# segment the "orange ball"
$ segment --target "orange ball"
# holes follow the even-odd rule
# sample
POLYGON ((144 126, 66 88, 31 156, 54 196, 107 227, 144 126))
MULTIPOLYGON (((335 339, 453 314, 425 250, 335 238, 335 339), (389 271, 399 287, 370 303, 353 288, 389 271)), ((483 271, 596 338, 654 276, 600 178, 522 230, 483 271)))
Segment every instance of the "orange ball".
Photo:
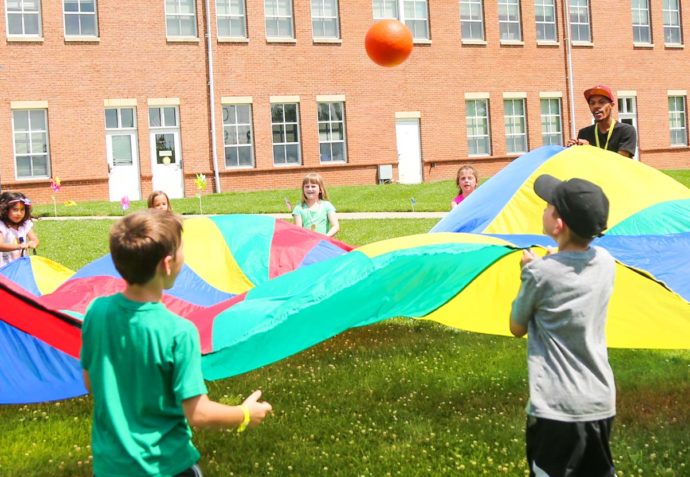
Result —
POLYGON ((381 66, 390 67, 396 66, 405 61, 412 52, 413 44, 413 37, 411 32, 404 24, 397 20, 389 19, 384 19, 373 24, 369 29, 365 38, 365 46, 367 54, 372 61, 381 66))

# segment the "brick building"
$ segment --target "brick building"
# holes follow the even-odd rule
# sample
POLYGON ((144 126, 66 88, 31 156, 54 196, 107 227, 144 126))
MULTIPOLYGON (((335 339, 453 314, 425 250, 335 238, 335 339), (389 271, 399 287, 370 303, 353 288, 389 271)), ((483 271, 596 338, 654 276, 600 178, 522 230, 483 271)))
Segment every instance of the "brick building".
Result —
POLYGON ((684 47, 685 32, 690 26, 690 10, 679 0, 155 0, 144 2, 128 0, 0 0, 5 17, 0 26, 0 180, 3 190, 22 190, 39 203, 50 200, 50 177, 60 177, 72 200, 138 198, 159 187, 174 197, 194 195, 196 173, 206 174, 214 191, 297 187, 305 171, 319 171, 329 184, 371 184, 388 177, 404 183, 452 178, 460 163, 474 163, 484 175, 493 173, 522 153, 548 143, 563 144, 575 130, 592 122, 581 91, 597 83, 608 83, 618 95, 619 118, 637 125, 639 140, 638 159, 659 168, 690 168, 687 123, 687 92, 690 79, 690 55, 684 47), (366 57, 363 39, 374 19, 396 17, 409 26, 415 37, 415 50, 405 63, 392 69, 377 66, 366 57))

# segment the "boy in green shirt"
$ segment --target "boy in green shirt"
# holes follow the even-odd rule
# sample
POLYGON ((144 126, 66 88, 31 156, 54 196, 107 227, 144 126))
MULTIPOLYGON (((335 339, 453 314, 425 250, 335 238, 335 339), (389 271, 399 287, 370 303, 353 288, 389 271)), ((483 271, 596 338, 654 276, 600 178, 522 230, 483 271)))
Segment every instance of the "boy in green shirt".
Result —
POLYGON ((201 476, 197 463, 200 455, 192 443, 190 426, 237 426, 239 431, 250 425, 258 425, 272 409, 270 403, 258 401, 262 392, 256 391, 239 406, 228 406, 209 400, 201 369, 201 356, 198 332, 192 323, 168 311, 161 302, 163 290, 171 288, 184 263, 181 220, 167 211, 147 210, 126 216, 114 225, 110 234, 110 250, 115 267, 127 283, 124 292, 94 300, 84 317, 81 359, 85 384, 92 392, 94 403, 92 438, 94 476, 98 477, 135 476, 201 476))

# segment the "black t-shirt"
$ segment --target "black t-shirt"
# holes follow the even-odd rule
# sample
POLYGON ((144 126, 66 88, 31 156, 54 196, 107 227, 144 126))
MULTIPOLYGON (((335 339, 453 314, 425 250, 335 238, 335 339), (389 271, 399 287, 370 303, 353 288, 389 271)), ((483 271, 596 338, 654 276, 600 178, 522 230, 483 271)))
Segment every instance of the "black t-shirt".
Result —
POLYGON ((621 150, 629 152, 633 157, 636 150, 636 131, 634 127, 626 123, 616 122, 607 147, 605 147, 607 141, 608 131, 605 133, 601 133, 596 126, 596 124, 580 129, 578 133, 578 139, 583 139, 588 141, 591 146, 596 146, 595 131, 598 132, 600 148, 615 152, 619 152, 621 150))

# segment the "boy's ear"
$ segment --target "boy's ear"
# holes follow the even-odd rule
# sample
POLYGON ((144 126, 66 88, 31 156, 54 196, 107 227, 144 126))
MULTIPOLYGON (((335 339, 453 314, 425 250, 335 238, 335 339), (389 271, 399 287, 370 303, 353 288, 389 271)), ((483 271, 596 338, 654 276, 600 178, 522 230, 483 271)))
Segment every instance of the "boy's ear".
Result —
POLYGON ((165 276, 170 276, 172 271, 171 263, 173 259, 173 257, 169 255, 165 257, 160 261, 159 266, 161 270, 165 276))

